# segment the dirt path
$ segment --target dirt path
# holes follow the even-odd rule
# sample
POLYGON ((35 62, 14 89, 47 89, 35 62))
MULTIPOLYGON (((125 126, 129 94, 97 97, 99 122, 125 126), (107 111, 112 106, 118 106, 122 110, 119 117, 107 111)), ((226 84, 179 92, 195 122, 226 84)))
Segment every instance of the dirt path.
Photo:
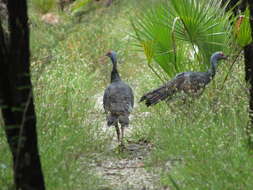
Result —
POLYGON ((126 158, 119 158, 111 157, 105 158, 101 164, 96 166, 95 169, 96 173, 100 176, 109 184, 112 189, 119 190, 145 190, 152 190, 156 189, 155 187, 158 182, 158 177, 155 173, 151 172, 147 172, 144 166, 143 160, 146 155, 147 157, 147 145, 143 144, 144 145, 138 144, 128 144, 125 151, 131 156, 126 158))
MULTIPOLYGON (((144 160, 149 154, 152 146, 146 142, 128 142, 124 151, 127 156, 125 157, 109 156, 102 159, 102 161, 93 163, 94 172, 99 176, 105 180, 107 184, 109 184, 110 188, 105 188, 102 190, 162 190, 160 189, 168 190, 168 188, 163 188, 159 187, 159 176, 158 171, 162 168, 151 168, 147 171, 144 166, 144 160)), ((94 97, 96 100, 96 109, 102 112, 103 108, 102 104, 102 100, 103 92, 94 97)), ((116 139, 116 134, 115 134, 110 147, 110 151, 117 151, 118 143, 116 139)), ((108 128, 105 123, 101 124, 104 132, 110 130, 111 133, 115 133, 115 132, 114 128, 108 128)), ((131 126, 125 130, 125 136, 131 136, 131 132, 134 126, 131 126)))

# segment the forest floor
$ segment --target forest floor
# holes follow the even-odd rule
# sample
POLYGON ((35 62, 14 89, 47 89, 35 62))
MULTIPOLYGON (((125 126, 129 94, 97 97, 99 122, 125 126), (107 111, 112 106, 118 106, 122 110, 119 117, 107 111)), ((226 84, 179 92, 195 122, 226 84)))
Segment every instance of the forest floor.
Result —
MULTIPOLYGON (((150 145, 145 143, 128 143, 124 151, 127 152, 128 156, 127 158, 104 157, 100 159, 102 160, 97 160, 90 166, 94 166, 94 172, 108 183, 112 189, 123 190, 131 189, 132 190, 157 190, 161 187, 158 188, 159 176, 156 172, 157 168, 148 168, 152 171, 149 172, 145 169, 144 160, 148 156, 150 149, 150 145)), ((114 149, 110 151, 115 151, 114 149)), ((96 156, 99 158, 99 155, 96 156)))

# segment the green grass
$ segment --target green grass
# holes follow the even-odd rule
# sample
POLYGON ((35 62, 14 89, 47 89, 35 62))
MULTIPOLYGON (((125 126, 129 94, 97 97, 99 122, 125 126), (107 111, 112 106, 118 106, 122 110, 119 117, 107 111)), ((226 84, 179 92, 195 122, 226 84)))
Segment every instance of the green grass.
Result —
POLYGON ((31 3, 38 12, 44 14, 49 12, 56 7, 56 0, 32 0, 30 1, 31 3))
MULTIPOLYGON (((240 65, 235 69, 237 72, 235 78, 231 78, 225 83, 225 87, 222 91, 220 90, 224 77, 220 71, 214 83, 210 84, 200 99, 194 99, 189 102, 183 103, 182 101, 172 102, 168 105, 164 104, 157 105, 150 109, 150 116, 136 120, 138 126, 143 126, 142 129, 136 129, 136 136, 138 139, 141 133, 145 138, 154 143, 154 149, 150 158, 147 159, 147 166, 157 165, 158 166, 164 166, 172 160, 172 168, 165 167, 161 173, 161 183, 177 189, 172 183, 171 176, 181 189, 252 189, 253 185, 251 182, 252 177, 252 153, 247 149, 246 142, 246 135, 244 130, 248 123, 247 105, 248 106, 247 96, 244 90, 238 82, 245 79, 240 65)), ((146 107, 141 107, 140 112, 146 111, 146 107)), ((220 65, 224 68, 226 66, 220 65)))
MULTIPOLYGON (((113 134, 103 131, 101 127, 106 118, 102 111, 96 108, 96 95, 101 94, 109 82, 111 66, 108 60, 103 57, 108 50, 116 50, 119 54, 119 67, 122 78, 132 86, 135 92, 136 103, 131 124, 134 132, 128 138, 135 141, 145 139, 153 145, 151 153, 145 160, 147 171, 152 170, 153 165, 162 168, 158 170, 161 186, 168 186, 172 189, 176 189, 171 179, 178 185, 179 189, 215 189, 234 189, 251 190, 253 186, 252 177, 252 155, 246 145, 246 138, 244 130, 248 122, 248 99, 245 91, 243 59, 236 63, 233 69, 233 76, 229 76, 222 91, 221 86, 231 61, 222 63, 215 79, 208 87, 199 99, 189 100, 185 103, 180 100, 173 101, 169 105, 162 103, 148 109, 142 104, 136 104, 142 94, 160 85, 160 81, 147 67, 144 54, 136 51, 128 32, 132 32, 129 17, 151 4, 145 0, 138 3, 134 0, 123 0, 108 8, 101 7, 83 16, 80 22, 67 14, 61 13, 61 18, 64 22, 59 25, 52 26, 41 22, 37 11, 32 8, 30 10, 32 61, 32 69, 39 138, 40 152, 47 188, 51 190, 84 189, 93 190, 106 188, 113 189, 110 184, 94 172, 92 162, 100 162, 109 155, 116 158, 128 157, 127 153, 123 154, 109 150, 113 134), (46 62, 47 55, 51 57, 50 62, 46 62)), ((3 130, 0 130, 0 155, 5 155, 0 157, 0 185, 3 190, 8 189, 12 183, 12 173, 11 156, 5 139, 3 130)))

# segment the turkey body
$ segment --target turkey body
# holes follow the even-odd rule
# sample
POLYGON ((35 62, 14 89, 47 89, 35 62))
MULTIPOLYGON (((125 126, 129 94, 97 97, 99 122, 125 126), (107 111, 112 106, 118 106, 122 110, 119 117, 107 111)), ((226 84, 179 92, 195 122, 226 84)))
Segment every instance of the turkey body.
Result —
POLYGON ((211 57, 211 66, 209 70, 205 72, 183 72, 178 74, 171 80, 162 86, 152 91, 145 94, 141 97, 140 102, 145 101, 146 106, 149 106, 154 105, 161 101, 170 99, 174 96, 173 95, 179 92, 183 92, 190 95, 200 95, 205 87, 214 77, 216 72, 216 68, 219 60, 223 59, 227 59, 226 58, 222 52, 215 52, 211 57))
POLYGON ((133 92, 130 86, 124 82, 120 80, 119 81, 113 82, 107 87, 104 93, 103 102, 104 109, 107 115, 107 125, 109 126, 117 124, 118 122, 122 125, 127 126, 129 125, 129 116, 133 108, 134 104, 134 99, 133 92))
POLYGON ((201 93, 201 89, 202 91, 206 85, 211 81, 211 76, 208 74, 204 72, 182 72, 184 73, 180 73, 174 78, 162 86, 146 94, 141 97, 140 101, 145 101, 145 104, 148 106, 154 105, 161 101, 171 98, 174 94, 179 92, 183 92, 187 94, 193 94, 197 95, 201 93))

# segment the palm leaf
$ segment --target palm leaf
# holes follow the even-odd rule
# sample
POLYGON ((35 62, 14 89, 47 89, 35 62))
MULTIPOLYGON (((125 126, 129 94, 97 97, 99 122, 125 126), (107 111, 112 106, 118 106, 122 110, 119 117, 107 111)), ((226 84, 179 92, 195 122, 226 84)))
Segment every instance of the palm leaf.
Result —
POLYGON ((133 36, 140 44, 146 41, 152 41, 153 60, 166 72, 169 77, 173 76, 177 73, 184 70, 189 69, 203 70, 207 68, 211 54, 216 51, 228 51, 227 48, 231 38, 230 35, 231 28, 228 19, 231 15, 230 13, 226 13, 224 7, 220 9, 221 5, 220 1, 216 0, 171 0, 166 3, 163 3, 145 12, 140 16, 132 20, 132 25, 135 32, 133 36), (198 64, 193 63, 197 61, 198 64), (190 54, 192 55, 190 60, 190 54))
POLYGON ((251 29, 249 19, 250 15, 249 8, 247 8, 244 13, 237 18, 236 19, 234 23, 234 33, 237 44, 238 44, 242 47, 243 47, 251 43, 252 41, 251 33, 251 29))

